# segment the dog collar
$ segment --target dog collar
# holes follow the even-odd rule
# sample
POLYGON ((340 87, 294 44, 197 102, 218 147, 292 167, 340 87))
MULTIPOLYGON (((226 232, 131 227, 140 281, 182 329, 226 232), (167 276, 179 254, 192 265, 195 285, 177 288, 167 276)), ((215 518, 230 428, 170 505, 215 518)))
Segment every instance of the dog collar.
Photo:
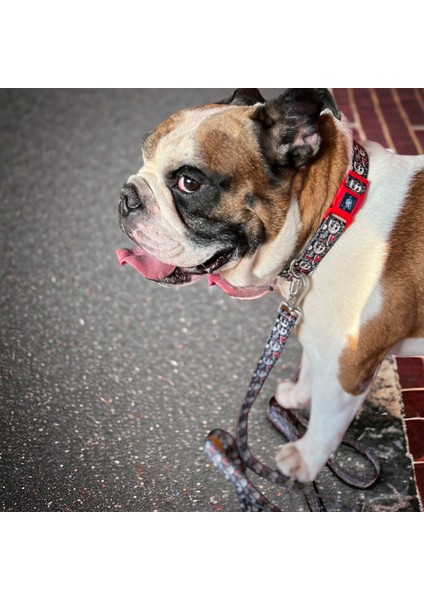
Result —
POLYGON ((353 153, 352 166, 338 188, 333 201, 324 216, 320 226, 310 240, 301 254, 291 262, 289 267, 285 268, 279 275, 291 281, 295 272, 309 276, 313 273, 318 265, 341 235, 352 223, 355 216, 362 206, 364 202, 369 184, 368 178, 369 162, 367 151, 354 140, 353 145, 353 153))

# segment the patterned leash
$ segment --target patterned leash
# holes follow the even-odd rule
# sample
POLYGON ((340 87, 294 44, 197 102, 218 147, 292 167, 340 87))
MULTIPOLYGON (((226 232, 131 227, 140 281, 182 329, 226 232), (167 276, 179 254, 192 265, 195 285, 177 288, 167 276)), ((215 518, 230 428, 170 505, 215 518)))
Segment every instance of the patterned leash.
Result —
POLYGON ((208 436, 205 443, 205 453, 215 466, 234 487, 242 510, 251 511, 279 511, 278 507, 269 502, 249 480, 246 475, 246 468, 251 469, 258 475, 291 491, 305 493, 305 497, 311 509, 316 510, 322 510, 322 502, 312 487, 292 481, 277 470, 272 470, 257 459, 251 452, 248 445, 248 415, 266 380, 282 351, 292 330, 297 325, 298 317, 287 312, 283 305, 279 311, 276 322, 252 377, 246 396, 241 408, 236 430, 236 440, 229 433, 219 429, 213 430, 208 436))
MULTIPOLYGON (((350 508, 344 505, 338 500, 334 500, 319 493, 317 483, 305 484, 294 482, 277 470, 273 470, 259 461, 251 452, 248 445, 248 415, 262 388, 264 383, 280 355, 292 330, 296 326, 297 318, 287 312, 284 306, 279 309, 278 317, 252 378, 244 401, 241 408, 236 430, 236 439, 229 433, 221 429, 215 429, 207 436, 205 444, 205 453, 213 464, 234 487, 242 511, 278 512, 282 510, 269 501, 248 478, 246 473, 247 468, 268 481, 279 485, 292 493, 303 494, 309 510, 313 512, 340 511, 350 511, 350 508)), ((294 441, 300 437, 307 426, 307 421, 301 412, 282 409, 272 397, 268 409, 268 418, 284 437, 286 441, 294 441)), ((342 482, 359 489, 367 489, 373 485, 380 475, 380 466, 378 458, 369 450, 353 441, 344 439, 342 444, 349 446, 362 455, 373 467, 373 475, 364 479, 346 472, 333 461, 328 461, 327 465, 342 482)))
MULTIPOLYGON (((309 287, 309 278, 327 253, 351 223, 355 214, 364 201, 368 184, 368 157, 366 151, 354 141, 352 168, 340 186, 331 207, 324 216, 322 223, 300 256, 292 261, 291 266, 280 274, 290 281, 289 298, 281 304, 276 321, 254 372, 241 408, 236 430, 236 440, 227 432, 220 429, 213 430, 207 437, 205 443, 205 453, 214 465, 234 486, 242 511, 281 511, 278 507, 267 500, 247 477, 246 472, 249 468, 259 476, 296 494, 303 494, 310 511, 351 510, 339 502, 319 494, 316 482, 305 484, 293 481, 280 472, 265 465, 252 454, 248 445, 248 419, 249 413, 268 376, 283 350, 292 331, 299 323, 302 317, 300 304, 309 287)), ((268 415, 269 419, 285 437, 288 442, 298 439, 307 423, 298 411, 286 411, 271 400, 268 415)), ((364 481, 345 472, 332 462, 327 463, 331 470, 345 483, 361 489, 367 489, 376 481, 380 473, 379 461, 370 451, 355 443, 344 441, 365 457, 374 468, 374 475, 364 481)))

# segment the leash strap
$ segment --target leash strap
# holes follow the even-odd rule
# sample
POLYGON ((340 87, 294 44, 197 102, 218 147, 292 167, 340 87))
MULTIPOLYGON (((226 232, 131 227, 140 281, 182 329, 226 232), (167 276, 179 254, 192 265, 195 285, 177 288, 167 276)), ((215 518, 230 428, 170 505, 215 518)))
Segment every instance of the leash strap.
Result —
MULTIPOLYGON (((271 469, 259 461, 251 452, 248 443, 248 419, 249 413, 268 376, 283 350, 292 331, 300 322, 302 315, 299 305, 308 288, 308 278, 341 235, 352 222, 355 214, 363 204, 368 186, 368 157, 364 148, 354 141, 352 166, 340 186, 331 206, 327 211, 320 226, 301 255, 292 261, 289 267, 279 274, 290 281, 289 298, 281 304, 275 323, 250 382, 245 398, 241 407, 236 429, 236 440, 227 432, 220 429, 213 430, 207 437, 205 443, 205 453, 214 465, 234 486, 242 511, 281 511, 278 507, 268 501, 248 479, 246 473, 247 467, 261 477, 293 492, 303 494, 310 511, 327 511, 330 502, 334 510, 351 510, 339 502, 326 499, 318 492, 317 483, 303 484, 293 481, 275 469, 271 469)), ((268 416, 271 421, 289 441, 300 438, 299 425, 304 428, 308 425, 297 412, 284 410, 271 400, 268 416)), ((380 474, 379 460, 370 452, 357 445, 349 444, 368 459, 374 468, 373 478, 364 481, 347 474, 330 461, 329 467, 344 482, 364 490, 374 483, 380 474)))
MULTIPOLYGON (((247 468, 268 481, 277 484, 291 492, 304 495, 308 507, 311 512, 326 512, 330 503, 334 510, 347 511, 351 510, 339 501, 334 502, 330 499, 326 499, 318 493, 316 484, 304 484, 293 481, 276 469, 271 469, 254 456, 248 445, 248 418, 250 411, 274 365, 277 361, 293 329, 299 321, 298 315, 291 314, 282 306, 279 310, 276 321, 254 372, 241 408, 236 428, 236 440, 227 432, 220 429, 215 429, 207 436, 204 449, 207 457, 234 487, 242 511, 278 512, 279 508, 267 500, 249 480, 246 474, 247 468)), ((287 434, 287 426, 283 425, 280 431, 287 434)), ((290 439, 298 439, 299 435, 293 435, 290 439)))

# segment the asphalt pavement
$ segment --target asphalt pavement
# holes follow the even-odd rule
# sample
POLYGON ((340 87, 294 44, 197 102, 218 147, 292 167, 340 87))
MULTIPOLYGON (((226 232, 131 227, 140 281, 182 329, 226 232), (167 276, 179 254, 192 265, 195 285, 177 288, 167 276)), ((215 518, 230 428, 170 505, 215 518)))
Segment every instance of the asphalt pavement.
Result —
MULTIPOLYGON (((141 166, 140 143, 142 135, 175 110, 225 97, 231 90, 1 90, 0 95, 0 226, 2 259, 0 265, 1 396, 0 413, 0 510, 9 511, 236 511, 239 507, 233 491, 203 455, 204 436, 216 426, 231 431, 251 373, 273 322, 280 299, 271 295, 252 303, 232 300, 216 287, 209 289, 204 281, 182 289, 166 289, 144 280, 130 267, 119 267, 114 249, 129 243, 118 227, 118 200, 121 184, 141 166)), ((299 359, 299 344, 292 338, 252 415, 251 436, 254 451, 270 465, 280 440, 265 418, 265 405, 279 378, 293 375, 299 359)), ((271 490, 285 510, 305 510, 304 502, 271 490)), ((401 467, 404 496, 413 495, 410 468, 407 461, 401 467)), ((378 493, 386 496, 385 510, 396 510, 388 482, 378 493)), ((401 510, 416 510, 415 500, 401 510)), ((278 90, 266 90, 266 97, 272 97, 278 90)), ((401 439, 400 457, 406 452, 401 439)))

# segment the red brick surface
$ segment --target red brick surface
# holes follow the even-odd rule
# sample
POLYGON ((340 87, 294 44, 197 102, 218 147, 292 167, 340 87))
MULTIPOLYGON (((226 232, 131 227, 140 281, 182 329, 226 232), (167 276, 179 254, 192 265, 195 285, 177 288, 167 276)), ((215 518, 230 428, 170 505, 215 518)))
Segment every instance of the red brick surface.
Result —
POLYGON ((398 89, 381 88, 371 89, 366 88, 344 89, 334 88, 333 93, 340 108, 351 122, 356 140, 366 139, 377 141, 386 147, 390 147, 400 154, 424 154, 424 90, 408 88, 398 89))
POLYGON ((396 357, 399 379, 402 390, 402 398, 404 406, 406 428, 409 451, 413 460, 415 479, 417 484, 417 488, 420 495, 422 504, 424 504, 424 357, 408 357, 404 358, 396 357))

